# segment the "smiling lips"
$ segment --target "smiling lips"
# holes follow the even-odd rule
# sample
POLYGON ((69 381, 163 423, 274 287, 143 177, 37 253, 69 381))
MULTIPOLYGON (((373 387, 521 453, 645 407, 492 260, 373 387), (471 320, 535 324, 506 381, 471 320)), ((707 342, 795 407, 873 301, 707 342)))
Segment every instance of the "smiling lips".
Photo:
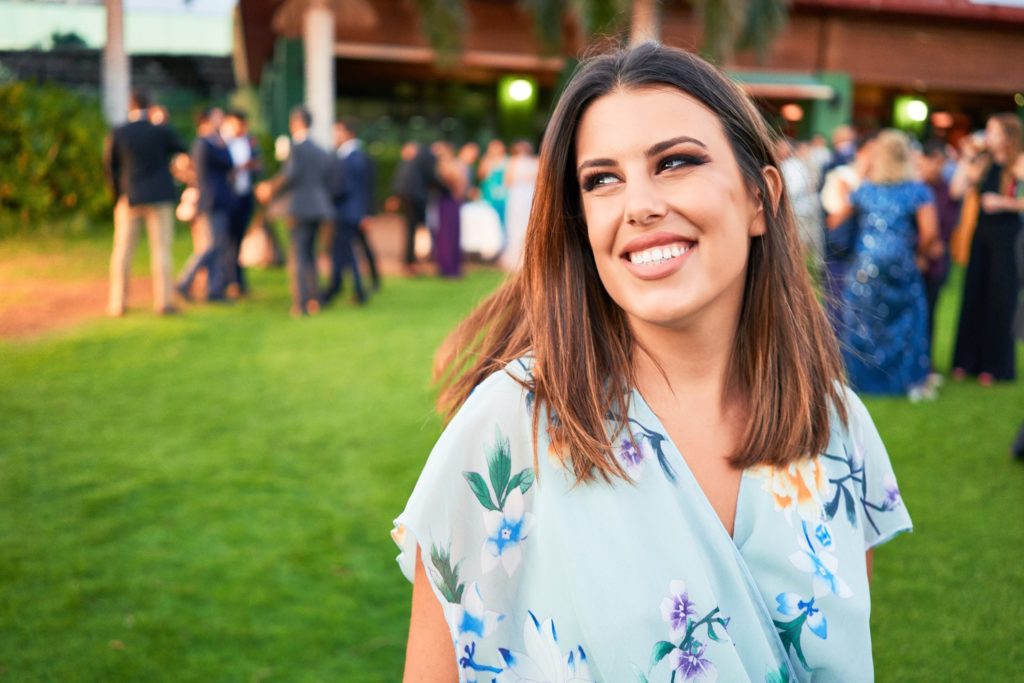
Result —
POLYGON ((697 244, 693 242, 683 241, 673 243, 641 250, 628 252, 623 256, 635 265, 658 265, 662 263, 679 257, 689 252, 697 244))

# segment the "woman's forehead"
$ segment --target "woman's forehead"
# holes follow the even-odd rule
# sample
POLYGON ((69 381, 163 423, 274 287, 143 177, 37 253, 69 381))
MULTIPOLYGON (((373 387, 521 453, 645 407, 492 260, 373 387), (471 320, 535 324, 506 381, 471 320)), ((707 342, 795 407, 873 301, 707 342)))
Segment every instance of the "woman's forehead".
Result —
POLYGON ((702 138, 721 138, 724 142, 724 132, 719 117, 693 96, 677 88, 667 85, 652 85, 643 87, 618 88, 594 100, 582 114, 576 136, 577 154, 585 153, 588 148, 624 148, 638 144, 645 145, 671 137, 686 135, 700 139, 707 145, 710 141, 702 138))

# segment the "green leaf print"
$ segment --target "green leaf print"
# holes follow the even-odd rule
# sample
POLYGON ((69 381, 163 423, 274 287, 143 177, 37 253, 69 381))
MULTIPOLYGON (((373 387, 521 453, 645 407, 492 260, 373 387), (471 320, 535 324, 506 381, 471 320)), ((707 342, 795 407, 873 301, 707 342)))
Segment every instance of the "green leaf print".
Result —
POLYGON ((525 468, 511 478, 509 482, 506 490, 503 495, 505 497, 514 489, 518 487, 524 495, 535 481, 535 476, 533 470, 529 468, 525 468))
POLYGON ((466 471, 463 474, 472 491, 482 506, 487 509, 497 511, 502 508, 493 502, 486 482, 479 473, 466 471))
POLYGON ((784 663, 776 670, 768 672, 765 677, 765 683, 788 683, 790 679, 788 665, 784 663))
POLYGON ((805 668, 810 669, 803 654, 800 640, 801 632, 803 625, 807 618, 806 612, 792 621, 786 622, 773 621, 779 633, 780 638, 787 653, 791 647, 805 668))
POLYGON ((501 434, 500 429, 496 428, 495 443, 487 458, 488 472, 491 484, 498 503, 498 507, 503 509, 507 495, 506 491, 511 473, 511 457, 509 440, 501 434))
POLYGON ((659 662, 673 650, 676 649, 676 645, 668 641, 660 641, 655 644, 652 652, 651 663, 651 668, 658 664, 659 662))
POLYGON ((449 603, 460 604, 465 585, 459 581, 459 569, 458 564, 452 565, 450 549, 443 549, 431 544, 431 555, 432 572, 435 585, 449 603))

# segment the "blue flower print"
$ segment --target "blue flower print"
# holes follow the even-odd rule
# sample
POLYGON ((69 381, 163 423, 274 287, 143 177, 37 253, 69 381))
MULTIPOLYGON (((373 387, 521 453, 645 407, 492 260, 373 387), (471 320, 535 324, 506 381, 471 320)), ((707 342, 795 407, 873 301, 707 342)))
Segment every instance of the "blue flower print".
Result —
MULTIPOLYGON (((817 548, 808 529, 808 524, 805 520, 801 525, 801 534, 799 538, 800 550, 792 554, 789 558, 792 564, 800 570, 813 574, 813 592, 815 598, 832 593, 842 598, 849 598, 853 593, 847 583, 835 573, 838 567, 838 558, 823 547, 817 548)), ((832 539, 828 536, 830 546, 832 539)))
POLYGON ((492 634, 504 617, 499 613, 485 610, 480 590, 478 584, 474 583, 464 593, 462 603, 455 607, 455 617, 453 621, 457 626, 460 635, 467 634, 480 638, 486 638, 492 634))
POLYGON ((532 612, 528 612, 529 619, 525 621, 523 631, 523 642, 526 649, 525 653, 499 648, 499 652, 507 667, 497 679, 499 683, 594 683, 591 677, 585 652, 582 647, 578 646, 563 655, 558 642, 557 634, 553 620, 549 618, 541 622, 532 612))
POLYGON ((819 608, 815 606, 815 598, 803 599, 800 595, 793 593, 781 593, 776 596, 777 610, 780 614, 795 617, 787 622, 773 620, 783 644, 787 651, 792 648, 801 663, 805 668, 810 669, 802 650, 801 637, 804 627, 811 631, 814 635, 823 640, 827 639, 827 622, 824 615, 819 608))
POLYGON ((496 429, 495 442, 487 457, 488 481, 479 472, 465 471, 463 475, 475 497, 484 509, 484 521, 487 537, 481 550, 481 563, 484 574, 492 571, 500 564, 510 577, 522 560, 522 544, 527 538, 533 523, 533 515, 525 511, 524 495, 533 485, 535 479, 532 468, 525 468, 513 475, 511 471, 512 460, 509 440, 501 433, 500 429, 496 429))
MULTIPOLYGON (((455 644, 456 651, 459 655, 458 663, 461 670, 461 680, 475 682, 479 672, 492 675, 501 672, 501 667, 489 666, 476 661, 478 639, 482 640, 492 635, 500 623, 504 619, 504 615, 485 609, 479 585, 473 582, 464 592, 461 604, 455 605, 452 622, 457 630, 457 636, 455 644)), ((485 676, 484 680, 490 680, 490 676, 485 676)))
POLYGON ((513 574, 522 559, 522 543, 527 539, 529 531, 533 524, 533 515, 524 511, 524 503, 522 495, 518 489, 509 494, 502 511, 486 511, 483 516, 487 535, 481 554, 481 567, 483 572, 487 573, 495 569, 499 562, 509 577, 513 574))
POLYGON ((776 598, 778 612, 787 616, 804 616, 805 620, 802 624, 822 640, 827 639, 827 621, 821 610, 815 606, 815 598, 803 599, 800 595, 793 593, 780 593, 776 598))
POLYGON ((815 528, 815 537, 822 547, 827 548, 832 546, 832 539, 831 532, 827 524, 823 523, 818 523, 815 528))

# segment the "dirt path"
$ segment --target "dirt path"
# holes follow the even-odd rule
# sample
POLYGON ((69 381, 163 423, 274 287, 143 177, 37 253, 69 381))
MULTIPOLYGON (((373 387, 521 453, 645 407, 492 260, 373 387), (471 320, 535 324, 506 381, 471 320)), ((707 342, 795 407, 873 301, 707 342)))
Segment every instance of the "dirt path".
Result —
MULTIPOLYGON (((6 255, 0 267, 0 339, 26 339, 52 331, 72 328, 84 322, 105 315, 107 296, 108 280, 95 274, 104 270, 106 255, 99 253, 71 256, 66 254, 33 252, 6 255), (96 260, 95 267, 75 268, 70 272, 84 271, 82 277, 54 276, 68 267, 70 258, 96 260)), ((395 275, 401 272, 400 257, 404 240, 404 227, 397 216, 383 215, 373 219, 368 229, 384 275, 395 275)), ((132 281, 128 303, 129 310, 148 311, 152 304, 151 280, 147 277, 135 277, 132 281)))

